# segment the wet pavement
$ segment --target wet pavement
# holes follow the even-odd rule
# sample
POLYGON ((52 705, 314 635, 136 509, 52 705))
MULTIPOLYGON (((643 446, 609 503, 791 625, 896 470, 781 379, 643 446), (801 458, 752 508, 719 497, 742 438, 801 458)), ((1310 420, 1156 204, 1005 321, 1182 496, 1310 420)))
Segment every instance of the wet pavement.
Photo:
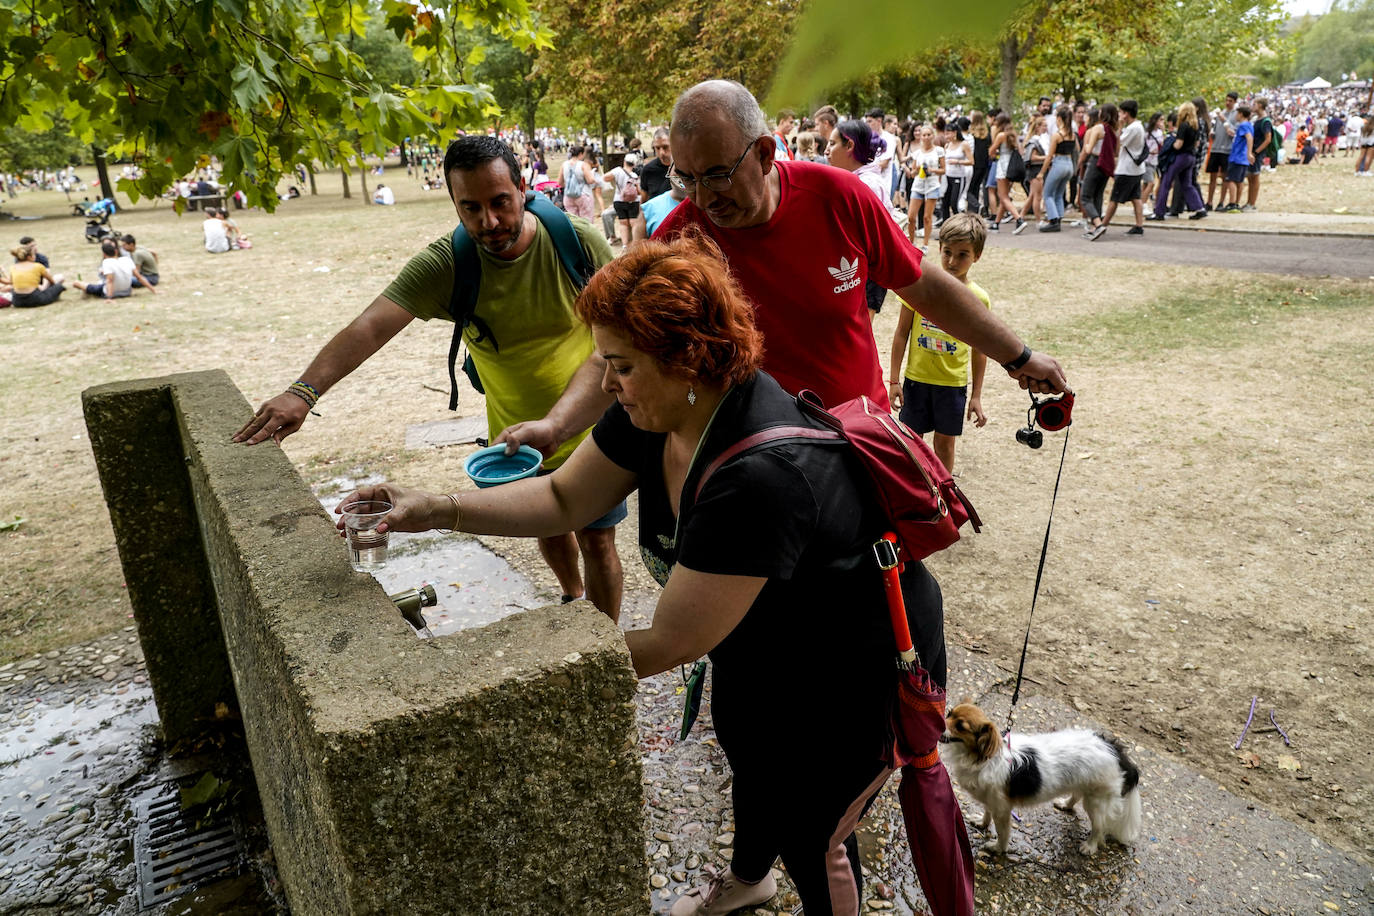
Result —
MULTIPOLYGON (((170 759, 154 739, 156 714, 136 639, 131 627, 101 640, 0 665, 0 914, 140 913, 133 853, 134 803, 177 777, 192 776, 206 765, 200 758, 170 759)), ((1359 857, 1339 850, 1162 754, 1127 744, 1141 771, 1145 834, 1133 849, 1112 845, 1094 857, 1081 856, 1076 847, 1088 831, 1086 818, 1047 807, 1022 814, 1007 857, 978 853, 979 912, 1029 914, 1122 914, 1190 912, 1240 914, 1374 913, 1374 870, 1359 857)), ((709 702, 687 740, 678 741, 682 679, 676 671, 642 681, 638 704, 646 790, 646 855, 651 871, 653 914, 665 914, 682 892, 728 862, 734 837, 729 802, 730 773, 712 732, 709 702)), ((427 581, 453 589, 425 614, 440 634, 544 600, 527 581, 473 538, 451 538, 402 548, 380 578, 390 592, 427 581)), ((893 780, 860 830, 867 875, 865 913, 926 913, 898 813, 893 780)), ((270 870, 270 852, 253 844, 251 778, 240 776, 241 808, 249 809, 242 867, 232 876, 144 912, 191 915, 283 912, 270 870)), ((951 696, 973 698, 998 720, 1007 710, 1011 676, 976 654, 950 647, 951 696)), ((1018 708, 1018 731, 1097 725, 1057 700, 1028 695, 1018 708)), ((649 625, 657 593, 636 588, 627 593, 622 619, 629 628, 649 625)), ((757 916, 791 914, 798 901, 779 865, 780 893, 770 904, 742 911, 757 916)), ((983 841, 979 805, 960 793, 975 847, 983 841)))

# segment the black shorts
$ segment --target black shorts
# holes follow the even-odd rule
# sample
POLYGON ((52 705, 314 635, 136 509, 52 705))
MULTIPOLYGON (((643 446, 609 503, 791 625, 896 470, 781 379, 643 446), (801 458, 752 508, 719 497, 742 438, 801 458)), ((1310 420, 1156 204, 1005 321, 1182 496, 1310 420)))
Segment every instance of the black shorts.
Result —
POLYGON ((1244 163, 1228 163, 1226 174, 1226 181, 1234 183, 1240 183, 1245 182, 1249 166, 1244 163))
POLYGON ((1142 176, 1136 175, 1118 175, 1114 179, 1110 200, 1119 204, 1139 200, 1141 196, 1141 182, 1142 176))
POLYGON ((1214 151, 1209 153, 1206 160, 1205 169, 1205 174, 1225 173, 1228 162, 1229 155, 1229 151, 1224 151, 1220 152, 1214 151))
POLYGON ((902 387, 903 404, 898 418, 915 432, 922 435, 932 431, 955 438, 962 433, 967 400, 965 387, 938 385, 904 379, 902 387))
POLYGON ((616 200, 612 202, 617 219, 624 219, 628 220, 637 218, 640 213, 640 203, 616 200))

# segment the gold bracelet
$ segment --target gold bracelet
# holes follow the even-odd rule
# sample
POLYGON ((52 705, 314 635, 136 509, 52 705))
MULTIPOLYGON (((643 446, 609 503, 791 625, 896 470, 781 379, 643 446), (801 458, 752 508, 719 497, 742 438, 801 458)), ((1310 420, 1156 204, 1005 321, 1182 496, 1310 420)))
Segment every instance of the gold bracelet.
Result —
POLYGON ((453 504, 455 516, 454 525, 448 530, 455 531, 460 530, 461 518, 461 507, 456 493, 449 493, 445 495, 449 501, 453 504))

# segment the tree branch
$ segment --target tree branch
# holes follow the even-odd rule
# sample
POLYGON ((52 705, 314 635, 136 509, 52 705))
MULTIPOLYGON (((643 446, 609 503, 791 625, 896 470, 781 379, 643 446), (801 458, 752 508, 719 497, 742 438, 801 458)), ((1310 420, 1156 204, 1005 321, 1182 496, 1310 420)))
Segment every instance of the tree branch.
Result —
POLYGON ((1017 44, 1016 49, 1019 61, 1029 55, 1035 44, 1038 30, 1048 15, 1052 3, 1044 0, 1029 25, 1025 38, 1017 44))

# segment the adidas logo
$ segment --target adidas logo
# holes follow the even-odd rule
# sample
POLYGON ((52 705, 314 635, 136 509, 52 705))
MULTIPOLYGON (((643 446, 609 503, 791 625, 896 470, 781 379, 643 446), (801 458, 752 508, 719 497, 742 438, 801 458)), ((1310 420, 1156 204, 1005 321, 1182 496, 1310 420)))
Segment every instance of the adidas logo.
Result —
POLYGON ((862 282, 857 278, 858 262, 857 256, 851 261, 842 256, 838 267, 826 267, 829 272, 838 283, 832 291, 836 294, 840 294, 854 288, 862 282))

